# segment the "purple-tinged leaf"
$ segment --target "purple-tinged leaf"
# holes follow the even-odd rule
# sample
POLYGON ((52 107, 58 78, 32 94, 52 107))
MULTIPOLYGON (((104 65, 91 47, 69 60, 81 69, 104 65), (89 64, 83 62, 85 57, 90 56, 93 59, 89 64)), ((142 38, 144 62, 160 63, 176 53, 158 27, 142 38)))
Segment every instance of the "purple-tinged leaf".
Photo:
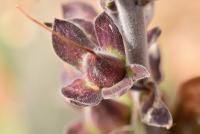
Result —
POLYGON ((81 66, 82 56, 87 53, 86 49, 81 48, 83 47, 88 48, 93 48, 93 45, 82 30, 78 27, 70 22, 62 20, 56 19, 55 20, 53 30, 54 32, 58 33, 67 39, 69 39, 76 43, 77 44, 75 44, 71 42, 67 42, 60 39, 62 38, 58 38, 58 36, 54 34, 52 34, 53 46, 56 53, 61 59, 74 66, 80 69, 81 66))
POLYGON ((122 95, 128 91, 133 85, 134 81, 130 78, 126 78, 126 76, 123 80, 117 83, 113 86, 108 88, 103 88, 102 91, 102 96, 104 99, 108 99, 121 96, 122 95))
POLYGON ((161 70, 160 68, 160 64, 161 60, 160 51, 157 44, 153 44, 149 49, 149 60, 151 71, 152 76, 156 82, 160 82, 162 78, 161 70))
POLYGON ((168 129, 171 128, 173 122, 172 117, 168 109, 164 103, 162 101, 159 95, 158 94, 157 88, 155 83, 153 82, 149 82, 148 84, 149 92, 142 101, 141 114, 142 121, 148 125, 158 127, 163 127, 168 129))
POLYGON ((101 91, 97 89, 93 89, 87 85, 85 81, 80 79, 76 79, 78 80, 75 80, 72 84, 68 86, 63 88, 62 91, 63 95, 67 98, 68 101, 72 103, 79 106, 93 106, 99 104, 102 99, 101 92, 101 91))
POLYGON ((73 22, 82 28, 87 34, 88 38, 89 38, 96 44, 97 44, 97 40, 96 37, 93 23, 90 21, 89 21, 82 19, 72 19, 71 21, 73 22))
POLYGON ((90 134, 86 131, 86 127, 85 129, 83 122, 78 122, 78 123, 71 125, 68 129, 66 134, 90 134))
POLYGON ((130 74, 132 78, 133 81, 137 81, 142 79, 150 77, 150 74, 146 67, 143 66, 138 64, 133 64, 129 65, 129 68, 131 72, 130 73, 132 74, 130 74))
POLYGON ((97 128, 98 128, 101 133, 102 134, 108 134, 114 130, 123 127, 124 125, 128 125, 130 121, 131 111, 129 107, 121 103, 111 100, 103 100, 99 105, 91 108, 91 117, 92 121, 97 128))
POLYGON ((158 38, 160 37, 161 33, 161 29, 158 27, 154 27, 154 28, 149 31, 148 30, 147 36, 149 47, 151 47, 151 45, 155 44, 158 38))
POLYGON ((109 53, 113 55, 113 54, 119 58, 125 56, 125 53, 123 41, 121 34, 111 18, 104 12, 103 12, 96 18, 95 23, 95 27, 97 38, 99 42, 100 47, 109 53))
POLYGON ((154 14, 154 1, 153 1, 149 3, 144 7, 144 14, 145 22, 146 26, 148 26, 153 18, 154 14))
POLYGON ((86 67, 85 67, 86 69, 88 80, 93 83, 99 87, 110 87, 122 80, 124 78, 126 70, 125 69, 125 64, 120 60, 114 57, 109 56, 105 55, 88 55, 87 60, 86 67))
POLYGON ((63 15, 65 19, 74 18, 80 18, 93 20, 97 15, 97 13, 95 9, 90 5, 86 3, 78 1, 76 1, 74 2, 69 3, 62 5, 62 7, 63 15))

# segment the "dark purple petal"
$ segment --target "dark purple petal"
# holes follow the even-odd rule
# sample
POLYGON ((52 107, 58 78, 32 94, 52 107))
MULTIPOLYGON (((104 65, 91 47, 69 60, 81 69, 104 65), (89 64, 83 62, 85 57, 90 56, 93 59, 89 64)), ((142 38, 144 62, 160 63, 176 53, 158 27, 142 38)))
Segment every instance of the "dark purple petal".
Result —
POLYGON ((122 95, 128 91, 133 85, 134 81, 130 78, 124 78, 123 80, 117 83, 113 86, 109 88, 103 88, 102 91, 102 97, 105 99, 107 99, 121 96, 122 95))
POLYGON ((112 19, 104 12, 98 16, 95 21, 95 27, 97 38, 99 42, 100 47, 105 50, 109 53, 114 54, 116 56, 124 57, 125 55, 125 53, 123 41, 122 37, 117 27, 114 23, 112 19))
POLYGON ((66 134, 89 134, 86 130, 86 128, 85 128, 83 123, 82 122, 78 122, 78 123, 71 125, 68 129, 66 134))
POLYGON ((158 44, 153 44, 149 50, 149 60, 151 72, 152 76, 156 82, 160 82, 162 78, 161 70, 160 68, 160 64, 161 60, 160 51, 157 45, 158 44))
POLYGON ((94 26, 92 22, 91 21, 87 21, 83 19, 72 19, 71 21, 80 26, 87 34, 88 38, 90 38, 93 42, 97 44, 97 40, 95 34, 94 26))
POLYGON ((88 52, 86 50, 81 48, 82 47, 89 48, 93 48, 93 45, 82 30, 78 27, 70 22, 62 20, 56 19, 55 20, 53 30, 54 32, 58 33, 67 39, 69 39, 74 42, 70 42, 68 43, 60 38, 58 38, 58 36, 54 34, 52 34, 53 46, 56 53, 60 58, 70 64, 76 66, 74 67, 80 68, 81 63, 82 59, 82 56, 88 52))
POLYGON ((157 87, 156 87, 155 83, 151 82, 149 82, 147 86, 148 90, 149 90, 147 94, 144 98, 144 99, 140 101, 142 101, 141 114, 142 121, 148 125, 153 126, 160 127, 164 127, 168 129, 171 128, 173 122, 172 117, 168 109, 164 103, 162 101, 158 93, 157 87))
POLYGON ((67 98, 68 101, 72 103, 79 106, 93 106, 99 104, 102 99, 101 92, 100 90, 96 89, 94 89, 88 86, 84 80, 78 79, 76 80, 72 83, 72 84, 68 86, 63 88, 62 91, 63 95, 67 98))
POLYGON ((155 42, 156 44, 157 39, 160 37, 161 33, 161 29, 158 27, 154 27, 154 28, 149 31, 148 30, 147 37, 149 46, 151 47, 151 44, 152 46, 155 42))
POLYGON ((123 79, 125 75, 126 70, 125 69, 125 64, 121 61, 118 59, 114 57, 103 55, 88 55, 87 60, 86 67, 84 67, 88 70, 86 70, 87 76, 89 80, 89 81, 93 83, 99 87, 110 87, 112 86, 123 79))
POLYGON ((92 123, 98 128, 101 133, 102 134, 108 134, 114 130, 123 127, 124 125, 128 125, 130 123, 131 109, 127 106, 121 103, 111 100, 103 100, 99 105, 91 108, 91 115, 92 123))
POLYGON ((132 74, 129 74, 133 81, 137 81, 142 79, 150 77, 150 74, 146 67, 143 66, 138 64, 133 64, 129 65, 129 68, 131 72, 128 72, 132 74))
POLYGON ((77 18, 90 19, 90 20, 94 19, 97 15, 97 13, 95 9, 90 5, 86 3, 78 1, 74 1, 76 2, 73 2, 62 5, 62 9, 63 13, 65 19, 73 18, 77 18))

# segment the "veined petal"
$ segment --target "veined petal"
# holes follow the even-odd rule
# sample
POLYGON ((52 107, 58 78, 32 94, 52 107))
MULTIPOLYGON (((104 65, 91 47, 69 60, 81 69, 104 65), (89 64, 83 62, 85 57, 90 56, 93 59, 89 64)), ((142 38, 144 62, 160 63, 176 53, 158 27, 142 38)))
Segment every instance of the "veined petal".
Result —
POLYGON ((104 87, 110 87, 112 86, 124 78, 126 72, 125 67, 125 63, 120 60, 114 57, 106 55, 94 55, 90 54, 92 55, 88 55, 85 68, 86 70, 88 80, 93 83, 99 87, 103 88, 104 87))
POLYGON ((133 86, 134 82, 131 78, 125 77, 124 79, 113 86, 108 88, 103 88, 102 91, 102 96, 104 99, 108 99, 121 96, 122 95, 125 93, 133 86))
POLYGON ((97 43, 97 41, 95 33, 94 26, 92 22, 93 21, 88 21, 84 19, 80 19, 76 18, 74 19, 71 20, 71 21, 80 26, 87 34, 88 38, 90 38, 96 45, 97 43))
POLYGON ((77 68, 80 68, 80 65, 82 60, 82 56, 88 52, 84 49, 81 47, 89 48, 93 48, 93 44, 91 42, 87 37, 83 31, 78 27, 70 22, 62 20, 56 19, 55 20, 53 28, 53 31, 57 33, 63 37, 67 37, 65 38, 72 40, 68 42, 63 40, 53 33, 52 35, 53 45, 54 49, 56 53, 61 59, 74 66, 77 68))
POLYGON ((104 12, 103 12, 96 18, 95 23, 95 27, 97 38, 99 42, 100 48, 101 48, 107 52, 118 57, 123 59, 125 57, 125 53, 123 41, 121 34, 111 18, 104 12))
POLYGON ((72 84, 68 86, 63 88, 62 91, 63 95, 72 103, 79 106, 93 106, 99 104, 102 99, 101 92, 102 91, 95 89, 90 88, 92 87, 87 86, 85 81, 81 79, 76 79, 78 80, 75 80, 72 84))
POLYGON ((90 20, 94 19, 97 15, 97 13, 95 9, 90 5, 86 3, 78 1, 74 1, 76 2, 73 2, 62 5, 62 9, 63 13, 65 19, 73 18, 77 18, 90 19, 90 20))

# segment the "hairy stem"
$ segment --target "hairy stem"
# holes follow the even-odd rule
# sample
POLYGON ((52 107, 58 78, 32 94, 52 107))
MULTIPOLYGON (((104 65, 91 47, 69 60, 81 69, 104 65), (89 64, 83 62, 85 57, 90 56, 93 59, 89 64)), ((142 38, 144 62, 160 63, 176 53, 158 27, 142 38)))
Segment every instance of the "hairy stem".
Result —
MULTIPOLYGON (((118 26, 122 34, 124 41, 126 54, 127 64, 140 64, 144 66, 148 69, 149 69, 149 61, 148 52, 147 39, 145 23, 143 10, 143 6, 139 5, 137 5, 137 1, 139 0, 115 0, 115 4, 117 12, 117 13, 113 14, 108 12, 118 26)), ((133 109, 132 116, 132 125, 136 124, 137 120, 137 110, 139 109, 135 108, 137 109, 133 109)), ((135 105, 139 105, 138 102, 137 98, 134 98, 135 105)), ((136 92, 132 91, 133 96, 139 94, 136 92)))
POLYGON ((115 3, 117 8, 118 14, 118 18, 116 23, 121 25, 121 31, 125 42, 126 56, 127 60, 127 64, 135 64, 135 63, 144 65, 145 67, 149 68, 148 54, 147 47, 147 43, 144 17, 143 12, 143 6, 137 5, 136 6, 137 1, 136 3, 137 0, 116 0, 115 3))

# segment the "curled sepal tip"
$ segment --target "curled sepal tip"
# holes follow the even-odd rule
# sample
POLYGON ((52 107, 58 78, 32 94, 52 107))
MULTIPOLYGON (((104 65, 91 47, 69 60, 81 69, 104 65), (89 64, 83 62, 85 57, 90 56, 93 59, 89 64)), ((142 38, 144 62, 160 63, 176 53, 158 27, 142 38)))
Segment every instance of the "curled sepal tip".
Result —
POLYGON ((130 69, 129 73, 131 73, 128 75, 131 75, 133 80, 136 81, 138 81, 142 79, 150 77, 150 74, 146 67, 143 66, 138 64, 131 64, 130 66, 129 64, 129 69, 130 69))
POLYGON ((141 116, 143 116, 142 121, 148 125, 158 127, 163 127, 169 129, 172 127, 173 123, 171 115, 169 111, 165 105, 161 100, 156 100, 153 105, 146 113, 141 116))
POLYGON ((171 115, 167 107, 162 101, 158 93, 157 87, 156 87, 155 83, 151 82, 150 82, 148 86, 149 90, 149 94, 147 95, 142 103, 143 103, 141 107, 141 111, 140 116, 141 114, 142 121, 148 125, 158 127, 163 127, 169 129, 171 128, 173 124, 173 120, 171 115))
POLYGON ((103 88, 102 91, 102 95, 104 99, 110 99, 108 98, 118 97, 122 95, 128 91, 133 85, 136 81, 149 77, 150 77, 150 73, 148 71, 144 66, 137 64, 133 64, 128 67, 128 72, 129 74, 122 80, 111 87, 107 88, 103 88))
POLYGON ((124 78, 124 79, 113 86, 109 88, 103 88, 102 91, 102 97, 105 99, 109 99, 114 97, 118 97, 122 95, 128 91, 126 90, 128 90, 132 87, 133 83, 133 80, 130 78, 124 78))

